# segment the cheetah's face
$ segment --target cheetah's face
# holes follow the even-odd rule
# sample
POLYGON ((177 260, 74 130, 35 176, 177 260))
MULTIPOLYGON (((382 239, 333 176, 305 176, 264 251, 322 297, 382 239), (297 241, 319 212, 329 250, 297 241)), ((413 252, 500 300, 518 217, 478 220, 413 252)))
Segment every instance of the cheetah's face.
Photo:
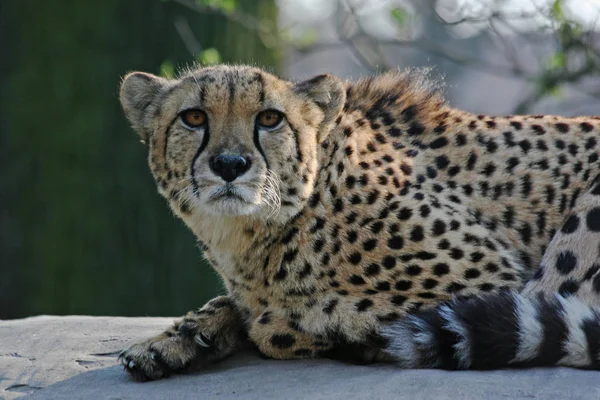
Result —
POLYGON ((220 66, 192 71, 176 80, 167 80, 145 73, 132 73, 124 79, 121 90, 121 100, 124 110, 138 132, 149 144, 149 162, 160 191, 170 202, 174 210, 183 216, 207 214, 232 216, 247 215, 265 218, 275 215, 284 220, 296 214, 311 194, 318 167, 317 154, 318 144, 325 139, 332 122, 341 111, 345 97, 342 83, 335 77, 323 75, 295 85, 253 68, 220 66))

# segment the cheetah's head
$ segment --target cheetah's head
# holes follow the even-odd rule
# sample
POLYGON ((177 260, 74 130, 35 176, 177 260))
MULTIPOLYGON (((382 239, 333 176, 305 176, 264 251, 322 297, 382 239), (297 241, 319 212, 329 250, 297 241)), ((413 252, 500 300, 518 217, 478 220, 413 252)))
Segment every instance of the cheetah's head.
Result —
POLYGON ((149 146, 149 163, 161 194, 167 198, 175 212, 185 219, 200 216, 249 216, 264 218, 276 216, 276 220, 284 221, 297 213, 305 204, 313 189, 318 168, 317 151, 319 143, 325 139, 334 121, 341 111, 345 100, 345 92, 341 80, 329 75, 321 75, 300 83, 291 83, 255 68, 240 66, 218 66, 189 71, 178 79, 169 80, 145 73, 135 72, 125 76, 121 87, 120 98, 124 111, 138 133, 149 146))

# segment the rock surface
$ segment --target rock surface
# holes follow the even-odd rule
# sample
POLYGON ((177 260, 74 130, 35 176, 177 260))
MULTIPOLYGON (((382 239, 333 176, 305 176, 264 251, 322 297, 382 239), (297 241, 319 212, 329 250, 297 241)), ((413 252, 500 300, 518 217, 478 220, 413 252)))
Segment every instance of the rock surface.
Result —
POLYGON ((81 317, 77 316, 61 317, 40 316, 21 320, 0 321, 0 399, 15 399, 23 396, 44 399, 154 399, 177 398, 228 399, 412 399, 600 399, 600 373, 596 371, 581 371, 563 368, 480 372, 451 372, 436 370, 402 370, 389 365, 354 366, 328 360, 286 361, 265 360, 252 353, 240 354, 204 371, 188 375, 178 375, 166 380, 143 383, 134 383, 116 362, 117 352, 128 344, 160 332, 172 319, 162 318, 81 317))

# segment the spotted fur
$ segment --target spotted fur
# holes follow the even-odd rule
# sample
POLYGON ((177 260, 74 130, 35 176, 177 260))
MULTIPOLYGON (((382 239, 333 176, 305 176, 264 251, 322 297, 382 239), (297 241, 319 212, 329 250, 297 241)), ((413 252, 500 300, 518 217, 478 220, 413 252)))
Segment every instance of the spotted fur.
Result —
POLYGON ((203 244, 204 254, 226 283, 228 307, 190 315, 162 335, 124 350, 121 359, 128 370, 138 377, 153 379, 213 362, 237 350, 247 339, 265 356, 282 359, 331 356, 363 362, 391 360, 405 367, 458 368, 495 368, 507 366, 552 365, 598 368, 600 276, 600 187, 595 180, 600 171, 598 138, 600 121, 595 117, 519 116, 500 117, 475 115, 448 106, 423 72, 392 72, 351 83, 326 74, 298 83, 287 82, 254 67, 218 66, 191 70, 178 79, 166 80, 142 73, 129 74, 122 84, 121 101, 127 117, 148 145, 149 164, 161 195, 203 244), (220 155, 243 158, 248 170, 227 183, 209 165, 220 155), (187 126, 179 115, 190 108, 205 112, 207 123, 198 127, 187 126), (285 116, 279 125, 267 128, 258 122, 258 114, 271 109, 285 116))

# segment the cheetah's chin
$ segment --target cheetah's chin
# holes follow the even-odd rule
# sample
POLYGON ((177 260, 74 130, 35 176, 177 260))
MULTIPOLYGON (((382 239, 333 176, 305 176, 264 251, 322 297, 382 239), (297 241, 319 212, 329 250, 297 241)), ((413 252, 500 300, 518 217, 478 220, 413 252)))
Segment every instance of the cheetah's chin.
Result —
POLYGON ((252 196, 244 190, 227 185, 216 190, 209 196, 209 200, 207 204, 208 211, 212 214, 216 215, 239 216, 249 215, 255 213, 260 206, 254 200, 254 196, 252 196))
POLYGON ((207 211, 216 216, 247 216, 256 213, 260 206, 246 202, 238 197, 227 197, 219 200, 213 201, 210 204, 207 211))

